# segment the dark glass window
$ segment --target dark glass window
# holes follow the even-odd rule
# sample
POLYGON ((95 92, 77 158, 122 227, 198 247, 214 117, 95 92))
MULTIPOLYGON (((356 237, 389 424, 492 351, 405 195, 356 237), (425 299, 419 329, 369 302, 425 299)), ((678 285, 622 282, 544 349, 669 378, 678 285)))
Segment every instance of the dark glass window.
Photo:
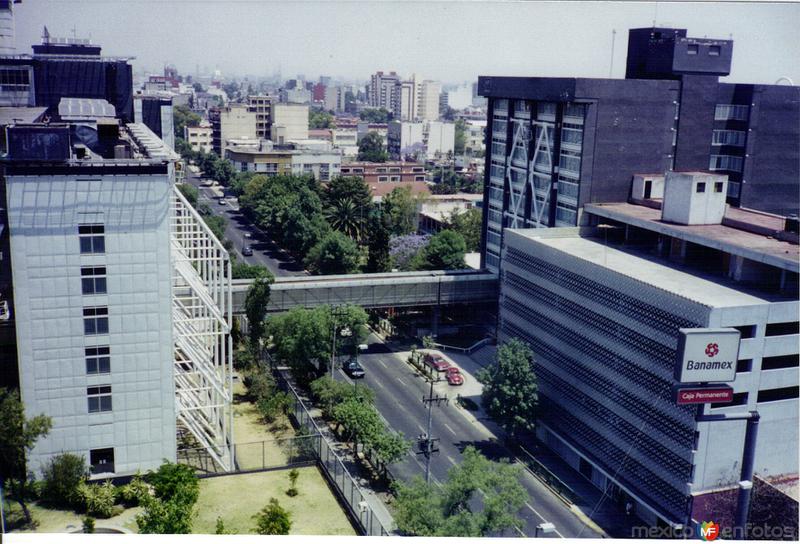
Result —
POLYGON ((107 293, 106 276, 106 267, 81 267, 82 285, 82 292, 84 295, 97 294, 103 294, 107 293))
POLYGON ((709 50, 708 54, 711 56, 719 56, 721 52, 721 47, 716 45, 711 45, 710 47, 709 45, 709 50))
POLYGON ((696 188, 696 192, 699 193, 703 193, 705 192, 706 184, 703 182, 698 182, 696 188))
POLYGON ((104 307, 97 307, 95 308, 84 308, 83 312, 84 318, 84 334, 89 335, 106 334, 109 332, 108 319, 108 308, 104 307))
POLYGON ((85 347, 86 369, 87 374, 103 374, 110 373, 110 348, 107 346, 99 346, 86 348, 85 347))
POLYGON ((767 325, 765 335, 768 336, 779 336, 796 334, 800 334, 800 322, 794 322, 772 323, 767 325))
POLYGON ((689 44, 687 49, 687 53, 690 55, 697 55, 699 50, 699 48, 698 44, 689 44))
POLYGON ((795 368, 800 366, 800 354, 795 354, 791 355, 777 356, 763 358, 761 368, 763 370, 770 370, 788 368, 795 368))
POLYGON ((80 242, 80 251, 82 254, 105 253, 104 226, 99 224, 91 224, 89 225, 79 225, 78 230, 80 242))
POLYGON ((733 401, 729 403, 711 403, 709 408, 720 408, 732 406, 739 406, 746 405, 748 401, 748 393, 735 393, 733 396, 733 401))
POLYGON ((104 448, 98 449, 90 450, 90 469, 92 474, 109 473, 115 472, 114 465, 114 448, 104 448))
POLYGON ((111 395, 112 389, 110 385, 105 385, 103 386, 87 387, 88 407, 89 413, 107 412, 112 410, 112 399, 111 395))
POLYGON ((714 189, 716 193, 720 193, 723 192, 723 188, 724 184, 723 182, 715 182, 714 187, 714 189))
POLYGON ((792 387, 786 387, 759 391, 757 401, 759 403, 771 402, 796 398, 798 398, 798 393, 799 389, 797 385, 792 387))

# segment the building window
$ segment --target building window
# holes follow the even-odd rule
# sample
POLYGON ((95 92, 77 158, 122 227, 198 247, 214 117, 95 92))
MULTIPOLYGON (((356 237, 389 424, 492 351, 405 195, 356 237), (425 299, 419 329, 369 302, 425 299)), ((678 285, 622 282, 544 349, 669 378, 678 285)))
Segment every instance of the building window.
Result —
POLYGON ((86 374, 105 374, 110 373, 110 350, 109 346, 99 346, 93 347, 85 348, 86 367, 86 374))
POLYGON ((114 463, 114 448, 104 448, 98 449, 90 450, 90 470, 92 474, 112 473, 115 472, 114 463))
POLYGON ((725 171, 742 172, 743 157, 728 155, 711 155, 710 158, 709 169, 713 171, 723 170, 725 171))
POLYGON ((761 370, 772 370, 788 368, 797 368, 800 364, 800 354, 792 354, 794 355, 789 355, 766 357, 762 358, 761 370))
POLYGON ((747 404, 748 400, 748 393, 735 393, 733 396, 733 400, 729 403, 711 403, 710 406, 711 409, 718 408, 722 408, 734 406, 742 406, 747 404))
POLYGON ((722 182, 715 182, 714 187, 715 194, 716 193, 722 193, 723 191, 724 183, 722 182))
POLYGON ((696 186, 696 193, 704 193, 705 191, 705 185, 707 185, 703 182, 698 182, 696 186))
POLYGON ((422 176, 415 176, 415 181, 425 182, 425 177, 424 175, 422 176))
POLYGON ((708 54, 711 56, 720 56, 721 51, 721 47, 717 45, 710 45, 708 54))
POLYGON ((378 168, 377 169, 377 173, 386 173, 386 171, 387 171, 385 167, 380 167, 378 168))
POLYGON ((715 111, 715 120, 725 121, 726 120, 735 120, 746 121, 748 118, 749 110, 749 106, 745 105, 723 104, 717 104, 715 111))
POLYGON ((393 182, 399 182, 400 180, 400 176, 390 176, 390 181, 393 182))
POLYGON ((107 334, 109 329, 108 324, 108 307, 95 307, 93 308, 83 308, 84 324, 84 334, 88 335, 107 334))
POLYGON ((104 226, 101 224, 93 224, 89 225, 79 225, 78 229, 80 242, 80 250, 81 254, 100 254, 105 253, 104 226))
POLYGON ((798 386, 794 386, 792 387, 787 387, 764 390, 758 392, 757 402, 759 403, 772 402, 798 398, 798 386))
POLYGON ((105 385, 103 386, 87 387, 88 407, 89 413, 109 412, 112 411, 112 400, 111 393, 112 389, 110 385, 105 385))
POLYGON ((743 359, 737 361, 736 373, 744 373, 752 371, 752 359, 743 359))
POLYGON ((0 70, 0 91, 25 91, 29 90, 30 84, 30 74, 28 68, 18 69, 7 67, 0 70))
POLYGON ((732 327, 740 332, 740 338, 745 339, 754 338, 756 335, 756 325, 742 325, 740 326, 736 326, 732 327))
POLYGON ((384 182, 388 181, 388 177, 386 176, 379 176, 378 179, 379 182, 384 182))
POLYGON ((86 295, 99 294, 107 294, 106 273, 106 267, 81 267, 82 294, 86 295))
POLYGON ((698 44, 689 44, 687 49, 687 53, 690 55, 697 55, 699 51, 699 47, 698 44))
POLYGON ((713 132, 712 145, 724 145, 741 147, 745 146, 746 133, 744 131, 736 130, 714 130, 713 132))
POLYGON ((767 325, 765 335, 768 336, 774 336, 793 335, 800 334, 800 322, 794 322, 772 323, 767 325))

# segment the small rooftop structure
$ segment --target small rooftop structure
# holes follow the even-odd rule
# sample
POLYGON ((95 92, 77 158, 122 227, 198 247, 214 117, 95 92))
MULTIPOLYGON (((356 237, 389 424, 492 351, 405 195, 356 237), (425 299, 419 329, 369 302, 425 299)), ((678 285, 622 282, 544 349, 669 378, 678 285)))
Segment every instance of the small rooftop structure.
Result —
POLYGON ((58 108, 58 113, 60 118, 65 121, 94 119, 101 118, 116 118, 116 108, 104 99, 76 98, 62 98, 59 103, 58 108))
POLYGON ((47 109, 46 107, 0 107, 0 126, 5 126, 17 123, 35 123, 41 120, 47 109))

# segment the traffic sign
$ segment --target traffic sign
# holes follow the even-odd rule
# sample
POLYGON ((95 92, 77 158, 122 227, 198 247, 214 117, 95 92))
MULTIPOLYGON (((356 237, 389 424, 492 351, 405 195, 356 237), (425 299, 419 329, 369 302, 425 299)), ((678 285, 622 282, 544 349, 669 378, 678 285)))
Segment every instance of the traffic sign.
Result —
POLYGON ((728 386, 711 386, 707 387, 682 387, 676 388, 676 401, 678 405, 716 403, 729 403, 733 401, 733 389, 728 386))

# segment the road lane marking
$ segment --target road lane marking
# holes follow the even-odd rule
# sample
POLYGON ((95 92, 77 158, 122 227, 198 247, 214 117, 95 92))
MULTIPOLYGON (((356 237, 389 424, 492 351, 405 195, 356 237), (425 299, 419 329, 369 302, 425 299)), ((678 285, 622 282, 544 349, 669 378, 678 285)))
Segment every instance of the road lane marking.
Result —
POLYGON ((383 360, 379 359, 378 361, 380 365, 384 367, 384 368, 388 368, 388 367, 383 360))
POLYGON ((454 465, 458 464, 457 463, 451 456, 447 455, 446 454, 446 458, 454 465))
POLYGON ((379 381, 378 381, 374 383, 380 388, 385 390, 385 386, 379 381))
MULTIPOLYGON (((526 501, 525 504, 528 508, 532 511, 544 522, 546 521, 546 518, 539 513, 536 509, 534 509, 532 505, 526 501)), ((557 534, 560 538, 566 538, 556 529, 554 529, 553 533, 557 534)))
POLYGON ((456 435, 455 431, 453 431, 453 430, 447 423, 443 423, 444 427, 445 427, 452 433, 450 434, 456 435))
POLYGON ((397 377, 396 379, 404 386, 408 385, 404 382, 401 378, 397 377))

